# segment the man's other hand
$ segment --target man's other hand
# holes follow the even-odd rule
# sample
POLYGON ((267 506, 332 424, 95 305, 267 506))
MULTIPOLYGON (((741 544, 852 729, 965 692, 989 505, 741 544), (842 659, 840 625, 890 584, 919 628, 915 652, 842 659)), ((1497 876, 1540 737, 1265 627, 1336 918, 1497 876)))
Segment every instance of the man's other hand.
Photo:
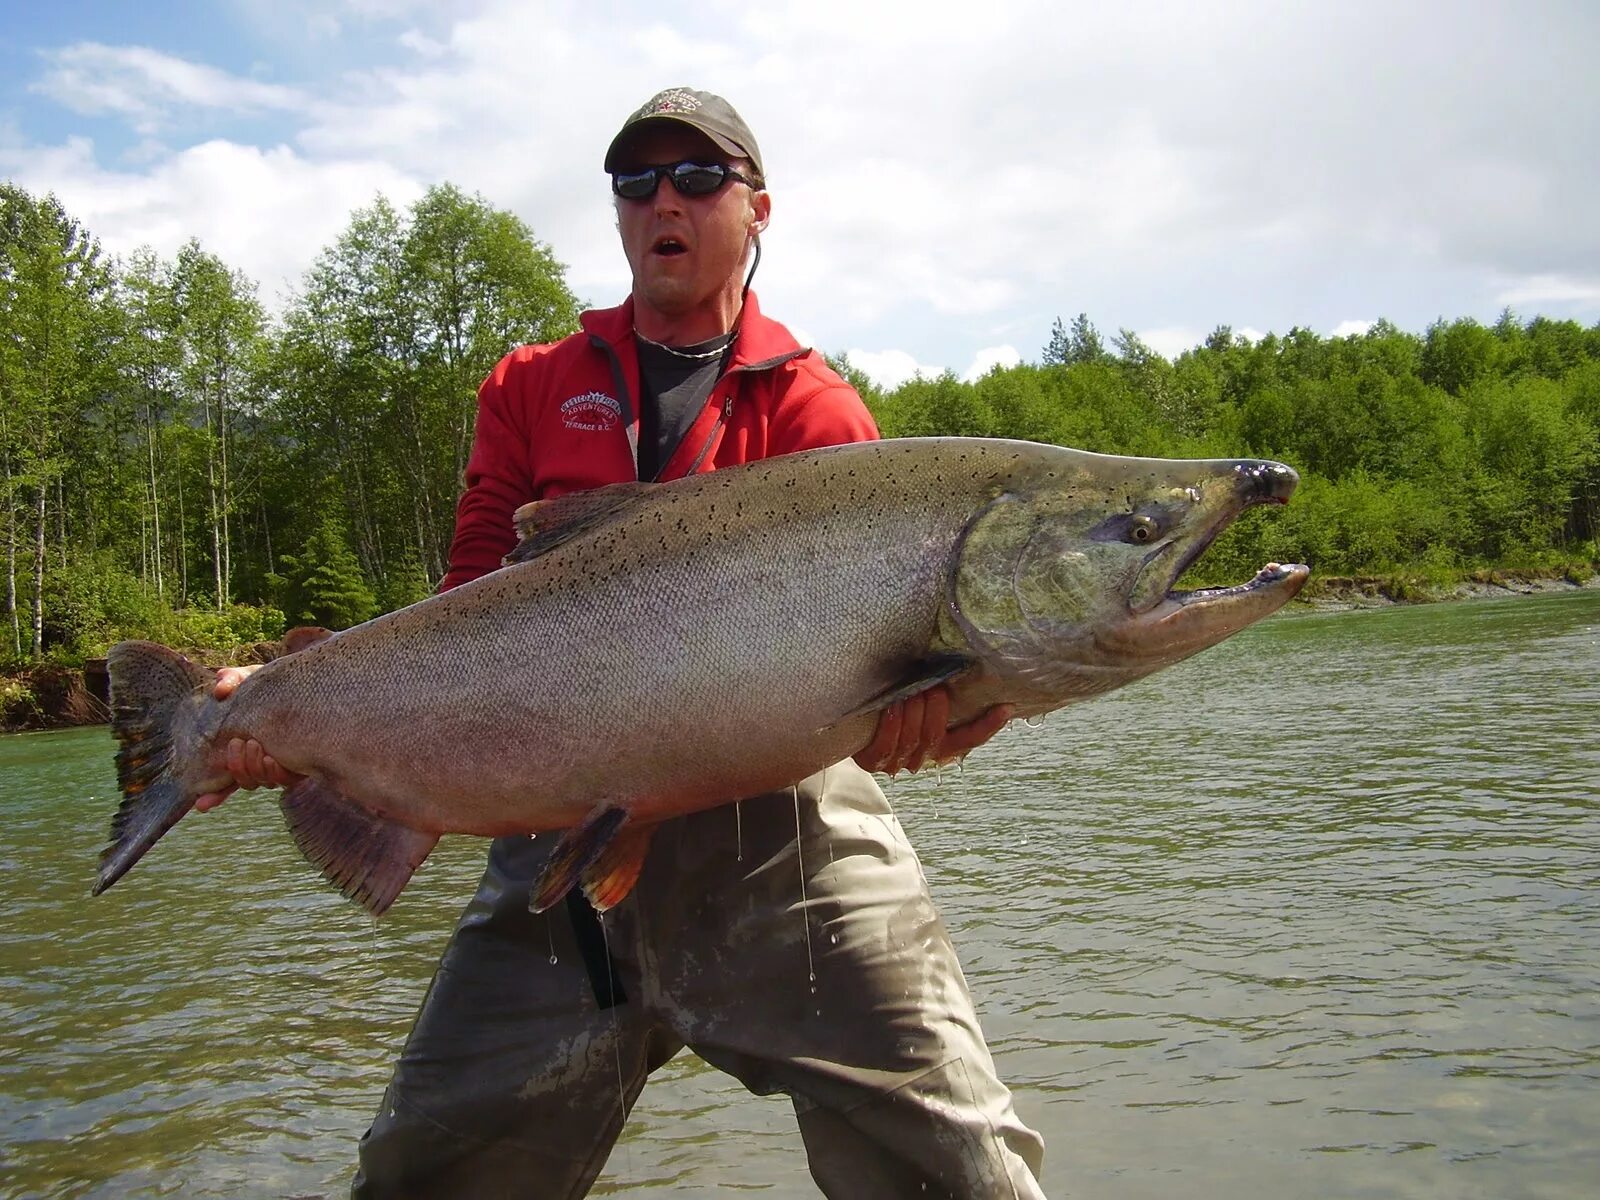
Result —
POLYGON ((855 762, 865 769, 893 775, 902 770, 916 771, 929 763, 945 764, 958 760, 996 734, 1014 716, 1014 707, 1007 705, 994 706, 964 725, 947 730, 951 694, 946 686, 940 685, 884 709, 872 742, 855 756, 855 762))
MULTIPOLYGON (((233 777, 234 785, 220 791, 202 794, 196 798, 195 809, 203 813, 218 806, 237 789, 250 790, 263 787, 288 787, 299 781, 303 777, 285 769, 272 758, 257 740, 232 738, 226 747, 224 766, 233 777)), ((213 698, 219 701, 227 700, 247 676, 259 667, 222 667, 213 688, 213 698)))

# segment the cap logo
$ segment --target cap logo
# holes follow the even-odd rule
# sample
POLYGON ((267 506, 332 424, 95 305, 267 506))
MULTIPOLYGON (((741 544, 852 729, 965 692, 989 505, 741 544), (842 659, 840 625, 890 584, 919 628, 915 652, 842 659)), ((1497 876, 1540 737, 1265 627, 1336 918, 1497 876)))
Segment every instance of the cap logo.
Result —
POLYGON ((666 114, 693 113, 702 106, 702 101, 691 92, 685 89, 670 89, 660 93, 654 97, 635 114, 635 120, 650 115, 666 114))

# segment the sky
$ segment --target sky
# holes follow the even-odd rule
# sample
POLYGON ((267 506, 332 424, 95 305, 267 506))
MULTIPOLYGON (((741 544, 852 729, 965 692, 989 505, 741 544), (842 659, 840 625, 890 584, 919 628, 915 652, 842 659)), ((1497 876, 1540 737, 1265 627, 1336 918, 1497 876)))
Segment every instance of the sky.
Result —
POLYGON ((1085 313, 1107 338, 1126 328, 1171 357, 1222 325, 1253 335, 1301 327, 1336 336, 1361 332, 1379 317, 1416 332, 1440 317, 1494 320, 1500 311, 1600 322, 1600 6, 1586 0, 1540 3, 1123 3, 819 0, 785 6, 701 0, 679 12, 629 1, 210 0, 206 3, 4 0, 0 31, 0 175, 36 194, 51 192, 116 255, 147 245, 169 256, 190 236, 256 281, 267 306, 281 309, 314 259, 378 193, 402 207, 447 181, 519 216, 567 267, 567 283, 586 304, 615 304, 629 288, 601 158, 623 118, 661 87, 692 86, 726 95, 756 132, 775 205, 756 284, 764 308, 809 344, 849 359, 883 385, 948 369, 964 377, 1040 356, 1054 321, 1085 313))

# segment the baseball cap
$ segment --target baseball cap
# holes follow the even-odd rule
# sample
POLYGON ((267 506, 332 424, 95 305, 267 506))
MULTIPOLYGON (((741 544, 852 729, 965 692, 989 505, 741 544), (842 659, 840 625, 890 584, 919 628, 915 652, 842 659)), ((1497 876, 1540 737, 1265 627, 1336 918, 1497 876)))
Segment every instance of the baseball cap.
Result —
POLYGON ((764 168, 758 146, 751 130, 729 102, 715 94, 683 87, 674 87, 659 92, 628 117, 608 147, 603 168, 609 173, 640 165, 625 160, 624 152, 629 139, 642 128, 665 122, 673 122, 689 126, 706 136, 720 149, 731 156, 747 158, 753 164, 758 182, 764 181, 764 168))

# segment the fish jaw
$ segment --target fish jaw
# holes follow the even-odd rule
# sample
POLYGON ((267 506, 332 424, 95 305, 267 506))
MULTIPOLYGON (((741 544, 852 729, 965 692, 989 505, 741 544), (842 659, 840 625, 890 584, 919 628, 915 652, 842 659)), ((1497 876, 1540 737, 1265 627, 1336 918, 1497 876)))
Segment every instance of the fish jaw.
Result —
POLYGON ((1249 582, 1233 586, 1170 592, 1155 605, 1141 612, 1130 612, 1126 620, 1108 625, 1093 641, 1095 656, 1107 662, 1125 663, 1132 679, 1168 665, 1216 644, 1283 607, 1302 589, 1309 577, 1309 568, 1302 564, 1268 564, 1249 582))

